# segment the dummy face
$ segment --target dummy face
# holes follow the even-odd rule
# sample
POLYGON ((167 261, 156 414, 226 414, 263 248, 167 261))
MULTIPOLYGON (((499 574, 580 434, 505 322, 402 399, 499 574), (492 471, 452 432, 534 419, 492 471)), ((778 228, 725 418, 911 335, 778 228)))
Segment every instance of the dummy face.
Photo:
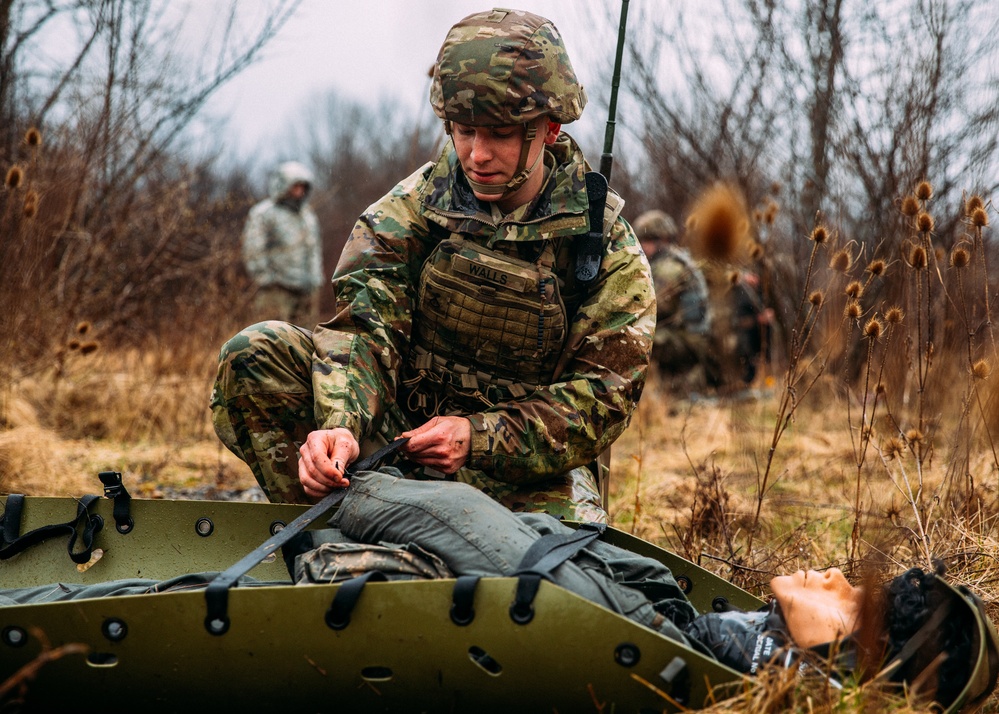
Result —
MULTIPOLYGON (((518 170, 522 144, 525 138, 525 125, 482 127, 464 125, 455 123, 452 127, 452 137, 459 161, 467 177, 478 183, 501 185, 511 180, 518 170)), ((483 194, 473 189, 474 196, 483 201, 496 202, 502 211, 507 212, 527 203, 536 196, 542 185, 543 173, 540 164, 529 179, 513 193, 506 196, 483 194)), ((537 133, 530 149, 526 165, 531 167, 546 144, 551 145, 557 140, 561 126, 542 119, 537 123, 537 133)))
POLYGON ((309 185, 303 182, 299 182, 294 184, 288 189, 287 194, 288 197, 294 200, 303 200, 309 191, 309 185))
POLYGON ((855 631, 862 603, 862 591, 850 584, 839 569, 832 568, 822 572, 800 570, 791 575, 775 577, 771 582, 771 588, 782 610, 791 637, 798 646, 809 647, 833 641, 855 631))

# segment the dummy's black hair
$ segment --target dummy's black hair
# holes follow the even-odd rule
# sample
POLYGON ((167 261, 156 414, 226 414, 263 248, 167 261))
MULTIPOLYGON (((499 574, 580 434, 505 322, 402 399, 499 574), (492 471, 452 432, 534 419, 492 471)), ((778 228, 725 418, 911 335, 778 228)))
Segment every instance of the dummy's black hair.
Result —
MULTIPOLYGON (((963 608, 955 608, 945 617, 923 645, 899 669, 891 678, 898 682, 912 682, 941 654, 945 655, 936 677, 934 699, 945 707, 949 706, 961 692, 970 676, 972 637, 975 625, 963 608)), ((940 607, 946 607, 952 594, 938 579, 943 573, 943 564, 937 564, 937 572, 925 572, 919 568, 913 568, 894 578, 885 586, 885 622, 887 641, 886 662, 890 662, 920 630, 940 607)))

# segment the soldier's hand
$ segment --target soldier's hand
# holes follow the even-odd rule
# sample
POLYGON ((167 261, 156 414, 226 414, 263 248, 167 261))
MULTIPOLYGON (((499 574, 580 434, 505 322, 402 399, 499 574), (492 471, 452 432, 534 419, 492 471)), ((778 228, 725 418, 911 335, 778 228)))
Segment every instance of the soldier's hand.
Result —
POLYGON ((400 437, 410 437, 409 441, 402 449, 409 459, 421 465, 435 469, 446 474, 453 474, 467 463, 471 449, 471 425, 468 419, 463 417, 445 416, 434 418, 417 428, 403 433, 400 437))
POLYGON ((344 427, 330 430, 319 430, 311 432, 300 449, 300 457, 298 467, 300 481, 306 494, 314 498, 322 498, 334 489, 349 485, 349 479, 343 478, 347 466, 359 456, 359 445, 353 434, 344 427))

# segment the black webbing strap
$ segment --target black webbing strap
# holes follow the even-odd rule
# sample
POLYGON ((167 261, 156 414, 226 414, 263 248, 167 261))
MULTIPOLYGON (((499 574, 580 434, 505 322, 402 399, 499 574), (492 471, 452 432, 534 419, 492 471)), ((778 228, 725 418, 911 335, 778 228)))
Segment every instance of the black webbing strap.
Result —
POLYGON ((113 517, 115 521, 117 531, 122 534, 130 533, 135 523, 130 514, 130 503, 131 497, 124 485, 123 486, 121 472, 105 471, 98 474, 99 478, 104 486, 104 496, 113 500, 113 517))
POLYGON ((23 509, 24 499, 24 495, 20 494, 10 494, 7 498, 4 513, 0 515, 0 547, 4 547, 18 539, 20 532, 20 523, 23 509))
POLYGON ((70 558, 77 564, 88 563, 92 554, 94 536, 103 526, 103 519, 97 514, 89 513, 92 506, 100 497, 96 495, 85 495, 78 500, 76 517, 64 523, 42 526, 19 536, 20 523, 24 500, 23 495, 15 494, 7 497, 7 504, 2 518, 2 532, 3 542, 0 551, 0 560, 5 560, 36 544, 55 536, 65 535, 69 537, 67 548, 70 558), (83 550, 74 551, 78 539, 82 542, 83 550))
POLYGON ((341 584, 338 589, 325 616, 326 623, 331 629, 338 630, 345 629, 349 624, 353 610, 356 605, 367 582, 372 580, 378 582, 387 580, 386 574, 376 570, 366 572, 341 584))
MULTIPOLYGON (((237 586, 239 579, 268 556, 274 552, 343 500, 348 489, 344 488, 333 491, 232 566, 217 575, 208 585, 205 592, 207 612, 204 624, 209 633, 220 636, 229 630, 230 622, 227 612, 228 594, 230 588, 237 586)), ((394 440, 368 457, 352 464, 347 470, 347 475, 373 470, 388 456, 396 452, 409 438, 394 440)))
POLYGON ((450 609, 450 618, 456 625, 466 626, 472 622, 475 616, 474 605, 474 595, 481 576, 464 575, 458 577, 452 592, 452 605, 450 609))
POLYGON ((551 580, 553 570, 573 556, 603 534, 606 528, 605 524, 591 523, 583 523, 575 532, 563 534, 546 534, 533 544, 525 554, 515 574, 518 578, 514 604, 510 608, 510 618, 518 624, 526 624, 533 619, 533 603, 542 579, 551 580))
POLYGON ((606 178, 597 172, 586 172, 585 181, 588 203, 589 229, 587 233, 574 238, 573 243, 575 251, 575 279, 580 285, 587 286, 597 277, 603 254, 604 225, 604 216, 608 186, 606 178))

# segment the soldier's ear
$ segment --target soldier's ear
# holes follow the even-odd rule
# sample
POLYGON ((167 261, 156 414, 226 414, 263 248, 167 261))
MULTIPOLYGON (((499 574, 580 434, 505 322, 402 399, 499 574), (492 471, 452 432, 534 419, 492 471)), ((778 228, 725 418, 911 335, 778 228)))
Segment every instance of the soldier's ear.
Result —
POLYGON ((547 132, 544 140, 546 145, 553 145, 558 139, 561 129, 561 124, 553 121, 549 121, 547 127, 547 132))

